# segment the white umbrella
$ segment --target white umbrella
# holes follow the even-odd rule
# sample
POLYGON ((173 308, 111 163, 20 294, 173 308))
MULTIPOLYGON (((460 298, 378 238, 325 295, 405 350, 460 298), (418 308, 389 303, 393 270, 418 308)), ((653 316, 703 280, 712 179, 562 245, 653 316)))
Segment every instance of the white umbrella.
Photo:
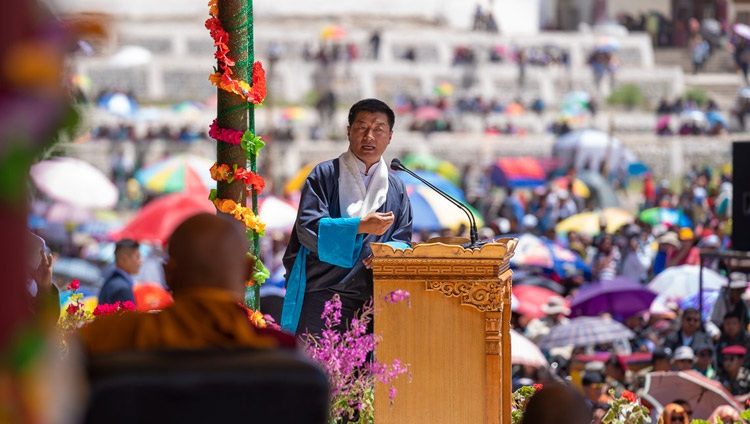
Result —
POLYGON ((610 169, 615 169, 619 166, 623 166, 627 171, 627 165, 625 155, 625 148, 620 140, 603 131, 592 129, 585 129, 570 132, 559 137, 554 142, 551 155, 560 160, 562 166, 573 165, 579 171, 588 166, 590 170, 598 170, 602 162, 607 158, 610 169))
POLYGON ((90 164, 82 160, 68 157, 62 157, 43 161, 31 166, 30 176, 38 189, 51 198, 80 208, 101 209, 109 209, 116 205, 119 197, 118 190, 105 174, 90 164))
POLYGON ((620 340, 633 338, 635 335, 632 331, 622 324, 612 319, 599 317, 579 317, 570 320, 568 323, 557 325, 550 330, 549 334, 543 337, 539 342, 539 347, 543 349, 550 349, 558 347, 573 346, 592 346, 610 343, 620 340))
MULTIPOLYGON (((266 225, 266 231, 275 230, 289 230, 294 226, 296 219, 297 209, 294 205, 287 201, 274 196, 266 196, 259 198, 258 211, 261 219, 266 225)), ((248 204, 249 206, 249 197, 248 204)))
POLYGON ((549 364, 546 358, 537 345, 519 333, 512 329, 510 330, 511 340, 511 363, 514 364, 525 365, 535 367, 547 367, 549 364))
POLYGON ((690 403, 695 419, 708 419, 712 411, 717 407, 723 405, 728 405, 740 411, 741 410, 730 393, 726 391, 718 381, 712 380, 695 371, 690 370, 683 372, 666 371, 652 372, 646 375, 643 397, 654 405, 657 409, 662 410, 664 405, 670 403, 677 398, 683 399, 690 403))
MULTIPOLYGON (((696 265, 681 265, 668 268, 657 275, 648 285, 650 289, 666 298, 678 300, 683 298, 700 290, 699 283, 699 277, 700 267, 696 265)), ((703 290, 719 290, 726 285, 726 279, 715 271, 707 268, 703 268, 703 290)))
POLYGON ((141 66, 149 64, 152 59, 152 53, 146 48, 139 46, 123 46, 109 58, 108 63, 109 66, 123 68, 141 66))
POLYGON ((740 23, 738 23, 733 26, 734 33, 743 38, 747 40, 750 40, 750 26, 740 23))
POLYGON ((706 121, 706 117, 705 113, 699 110, 695 109, 688 109, 683 112, 680 116, 682 120, 687 121, 691 121, 701 123, 706 121))

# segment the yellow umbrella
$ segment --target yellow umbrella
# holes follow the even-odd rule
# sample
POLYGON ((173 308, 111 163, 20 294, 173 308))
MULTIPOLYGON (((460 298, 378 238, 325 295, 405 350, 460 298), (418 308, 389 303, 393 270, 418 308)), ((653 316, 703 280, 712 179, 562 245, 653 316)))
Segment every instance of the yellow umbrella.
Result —
MULTIPOLYGON (((588 187, 584 182, 577 178, 574 178, 572 188, 573 194, 579 197, 586 198, 590 197, 591 193, 588 187)), ((553 188, 567 190, 570 184, 569 183, 570 178, 566 176, 563 176, 553 180, 552 184, 551 184, 553 188)))
POLYGON ((555 228, 557 233, 567 233, 571 231, 575 231, 592 236, 600 233, 600 220, 601 216, 606 222, 606 232, 613 233, 622 226, 633 222, 634 215, 626 210, 618 208, 606 208, 595 212, 585 212, 577 214, 565 219, 557 224, 555 228))
POLYGON ((305 181, 312 170, 319 162, 311 162, 306 165, 301 169, 290 179, 286 183, 284 187, 284 194, 288 196, 290 194, 297 191, 300 191, 305 181))
POLYGON ((346 29, 339 25, 335 24, 329 24, 322 28, 320 32, 320 35, 323 40, 339 41, 343 39, 348 35, 346 29))

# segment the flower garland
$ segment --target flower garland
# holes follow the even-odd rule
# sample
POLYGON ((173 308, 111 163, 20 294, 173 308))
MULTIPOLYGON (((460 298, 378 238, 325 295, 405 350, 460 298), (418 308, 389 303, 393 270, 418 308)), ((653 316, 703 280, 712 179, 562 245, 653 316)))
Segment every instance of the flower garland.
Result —
POLYGON ((244 185, 251 186, 256 193, 260 194, 265 188, 265 180, 259 175, 253 172, 237 166, 236 164, 231 168, 226 164, 219 165, 216 162, 210 169, 212 179, 216 181, 227 181, 231 183, 234 181, 242 182, 244 185))
POLYGON ((256 136, 253 132, 248 130, 244 132, 226 128, 219 127, 216 118, 209 127, 209 136, 214 139, 233 145, 240 145, 242 149, 252 154, 257 155, 258 153, 265 145, 260 136, 256 136))
POLYGON ((223 90, 234 93, 241 96, 251 103, 256 104, 262 103, 266 95, 266 85, 265 72, 260 62, 254 62, 252 69, 252 87, 245 81, 233 79, 233 67, 236 62, 228 57, 229 52, 229 36, 227 32, 223 27, 218 17, 218 9, 217 0, 210 0, 208 4, 210 17, 205 21, 205 26, 209 31, 216 47, 215 57, 218 63, 219 69, 209 76, 209 80, 215 85, 223 90))
POLYGON ((231 214, 238 220, 242 221, 246 227, 250 228, 261 236, 265 235, 264 234, 266 224, 261 221, 259 217, 255 215, 251 208, 245 207, 238 204, 234 201, 230 199, 214 199, 213 201, 218 210, 224 213, 231 214))

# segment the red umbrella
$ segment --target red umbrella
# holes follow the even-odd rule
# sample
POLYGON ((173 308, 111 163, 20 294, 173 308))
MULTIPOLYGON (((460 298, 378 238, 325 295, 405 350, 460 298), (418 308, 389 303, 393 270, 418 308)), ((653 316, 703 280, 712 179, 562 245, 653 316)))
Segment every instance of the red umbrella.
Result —
POLYGON ((165 245, 171 234, 178 225, 191 216, 202 212, 213 213, 217 212, 214 206, 205 196, 188 193, 176 193, 162 196, 146 204, 132 219, 124 228, 111 234, 113 239, 131 238, 140 241, 155 241, 165 245))
POLYGON ((677 397, 684 399, 691 404, 695 418, 707 419, 715 408, 722 405, 728 405, 737 410, 742 410, 731 394, 718 381, 712 380, 693 370, 679 372, 669 371, 660 371, 648 373, 646 377, 643 397, 650 402, 660 410, 677 397))
POLYGON ((172 297, 162 286, 155 283, 137 283, 133 288, 133 290, 136 302, 137 311, 142 312, 161 310, 169 306, 173 303, 172 297))
POLYGON ((526 285, 514 285, 512 288, 512 293, 518 301, 518 307, 514 312, 533 318, 540 318, 546 316, 540 307, 548 303, 550 298, 555 297, 560 298, 560 295, 548 289, 542 287, 526 285))

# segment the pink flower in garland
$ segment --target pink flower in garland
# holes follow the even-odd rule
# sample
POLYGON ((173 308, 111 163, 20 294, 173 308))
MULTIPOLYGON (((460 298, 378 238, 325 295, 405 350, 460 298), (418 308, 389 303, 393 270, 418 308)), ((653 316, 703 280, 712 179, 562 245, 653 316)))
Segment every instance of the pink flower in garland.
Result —
POLYGON ((230 144, 235 145, 240 145, 243 132, 231 129, 223 128, 219 127, 216 118, 211 124, 209 128, 209 136, 214 139, 230 144))

